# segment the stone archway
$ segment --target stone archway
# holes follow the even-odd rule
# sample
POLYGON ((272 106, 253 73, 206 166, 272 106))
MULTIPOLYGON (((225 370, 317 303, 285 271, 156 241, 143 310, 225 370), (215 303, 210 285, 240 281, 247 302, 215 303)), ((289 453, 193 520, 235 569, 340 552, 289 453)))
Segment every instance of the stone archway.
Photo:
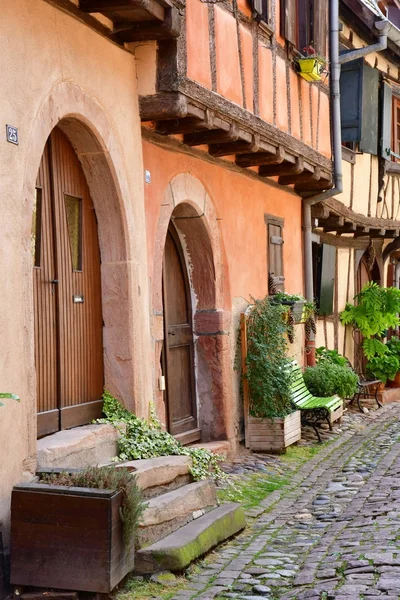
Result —
MULTIPOLYGON (((25 170, 23 193, 27 216, 22 233, 26 246, 25 250, 26 272, 30 272, 30 255, 29 246, 32 208, 37 174, 45 143, 51 131, 57 126, 64 132, 75 150, 83 169, 93 201, 97 219, 101 260, 105 385, 112 393, 121 399, 130 410, 141 416, 147 416, 147 398, 150 391, 151 380, 143 365, 148 363, 142 359, 144 353, 149 356, 149 340, 146 336, 149 329, 147 302, 146 262, 143 223, 136 223, 131 206, 131 193, 125 172, 124 155, 113 129, 101 107, 80 88, 68 82, 62 82, 53 88, 40 107, 32 129, 25 170)), ((33 353, 33 319, 31 306, 26 315, 29 342, 26 348, 32 368, 30 383, 31 396, 35 398, 35 383, 33 353)), ((34 410, 33 406, 29 420, 31 454, 34 454, 35 427, 34 410)), ((32 280, 26 294, 32 297, 32 280)))
MULTIPOLYGON (((229 297, 228 279, 222 258, 223 252, 216 212, 210 198, 201 182, 188 173, 183 173, 175 177, 168 186, 161 206, 157 230, 154 263, 152 296, 153 312, 153 331, 155 347, 156 378, 160 373, 160 356, 163 344, 162 268, 164 247, 169 224, 172 220, 181 242, 190 279, 195 347, 195 366, 197 401, 199 426, 202 432, 202 441, 208 441, 233 438, 232 379, 231 353, 229 332, 231 325, 231 311, 229 297)), ((162 393, 157 398, 157 410, 163 420, 165 416, 162 393)))

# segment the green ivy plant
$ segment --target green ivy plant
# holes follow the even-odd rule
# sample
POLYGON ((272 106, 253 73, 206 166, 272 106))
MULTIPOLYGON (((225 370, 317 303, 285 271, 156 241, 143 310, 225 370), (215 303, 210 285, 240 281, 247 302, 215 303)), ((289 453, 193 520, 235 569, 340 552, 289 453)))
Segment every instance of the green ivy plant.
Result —
POLYGON ((247 319, 247 357, 246 361, 250 400, 249 413, 255 417, 266 418, 283 417, 293 412, 294 408, 290 399, 290 384, 291 380, 290 367, 290 360, 287 355, 286 325, 283 318, 285 308, 280 304, 275 304, 269 297, 259 300, 255 300, 247 319))
POLYGON ((336 363, 327 358, 318 361, 314 367, 307 368, 304 373, 304 380, 309 391, 314 395, 318 397, 328 397, 336 394, 343 398, 352 398, 357 391, 358 387, 358 376, 350 367, 336 363))
POLYGON ((118 461, 125 461, 152 458, 160 456, 177 455, 183 455, 190 456, 192 460, 191 474, 195 480, 205 479, 212 476, 215 480, 223 479, 225 475, 218 464, 225 459, 222 456, 201 448, 193 448, 184 446, 170 434, 162 429, 161 422, 157 419, 153 406, 151 410, 151 414, 149 422, 139 418, 124 408, 120 402, 106 390, 103 395, 103 411, 105 418, 96 421, 102 423, 109 423, 118 428, 121 434, 118 443, 118 461))
POLYGON ((80 471, 71 473, 64 471, 60 473, 56 473, 42 474, 40 478, 41 482, 46 484, 101 489, 106 489, 116 491, 122 492, 122 506, 121 517, 123 521, 123 525, 124 543, 128 548, 135 537, 140 518, 146 506, 142 499, 141 491, 136 482, 136 477, 128 469, 105 466, 101 467, 89 467, 80 471))
POLYGON ((369 360, 376 356, 382 356, 388 351, 382 340, 387 329, 396 327, 400 324, 400 320, 398 314, 400 311, 400 290, 393 287, 382 287, 374 282, 369 282, 364 286, 359 294, 355 296, 356 304, 347 303, 345 309, 340 315, 341 321, 344 325, 351 325, 360 331, 363 337, 363 348, 365 356, 369 360))
MULTIPOLYGON (((13 399, 19 402, 20 400, 20 399, 17 395, 10 393, 0 393, 0 398, 3 399, 13 399)), ((0 406, 4 406, 4 402, 3 404, 0 400, 0 406)))

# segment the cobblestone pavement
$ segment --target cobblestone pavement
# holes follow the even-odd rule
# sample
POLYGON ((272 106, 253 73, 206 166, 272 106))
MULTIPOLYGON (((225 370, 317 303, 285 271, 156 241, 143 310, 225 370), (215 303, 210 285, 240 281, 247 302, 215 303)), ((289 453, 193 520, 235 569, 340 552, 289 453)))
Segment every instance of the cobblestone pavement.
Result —
POLYGON ((282 498, 280 489, 269 495, 256 510, 249 511, 249 528, 241 535, 213 553, 213 560, 202 567, 200 574, 193 576, 187 587, 174 595, 174 599, 214 599, 231 598, 255 600, 262 597, 276 600, 341 599, 389 600, 400 599, 400 405, 390 405, 373 414, 364 429, 349 427, 294 474, 282 498))

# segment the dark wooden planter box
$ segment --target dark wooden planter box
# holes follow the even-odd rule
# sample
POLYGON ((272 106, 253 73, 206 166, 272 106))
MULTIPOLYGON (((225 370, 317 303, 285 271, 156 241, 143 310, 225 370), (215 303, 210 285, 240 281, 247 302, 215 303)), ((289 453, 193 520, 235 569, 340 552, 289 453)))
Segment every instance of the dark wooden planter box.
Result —
POLYGON ((103 593, 108 593, 134 568, 134 550, 126 551, 123 540, 123 528, 120 516, 121 493, 116 491, 67 487, 41 484, 24 484, 14 487, 12 494, 11 513, 11 584, 103 593))

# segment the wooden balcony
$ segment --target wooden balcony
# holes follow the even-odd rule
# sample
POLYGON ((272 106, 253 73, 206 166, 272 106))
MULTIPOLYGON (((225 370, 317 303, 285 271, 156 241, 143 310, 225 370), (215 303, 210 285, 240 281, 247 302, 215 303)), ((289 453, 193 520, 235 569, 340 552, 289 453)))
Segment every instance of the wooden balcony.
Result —
POLYGON ((293 185, 296 192, 302 196, 312 195, 332 187, 332 164, 330 160, 299 140, 226 99, 203 88, 191 80, 183 80, 180 86, 180 91, 159 93, 140 97, 140 108, 142 121, 153 121, 155 133, 165 136, 183 134, 183 144, 192 147, 207 146, 209 154, 214 157, 234 156, 236 165, 242 168, 256 167, 260 178, 277 177, 280 185, 293 185))
POLYGON ((114 42, 122 45, 126 42, 131 42, 147 40, 160 40, 176 38, 180 34, 181 20, 178 8, 174 6, 171 0, 79 0, 79 6, 69 0, 46 0, 50 3, 71 14, 114 42), (104 16, 110 21, 110 27, 104 26, 96 17, 100 14, 104 16))

